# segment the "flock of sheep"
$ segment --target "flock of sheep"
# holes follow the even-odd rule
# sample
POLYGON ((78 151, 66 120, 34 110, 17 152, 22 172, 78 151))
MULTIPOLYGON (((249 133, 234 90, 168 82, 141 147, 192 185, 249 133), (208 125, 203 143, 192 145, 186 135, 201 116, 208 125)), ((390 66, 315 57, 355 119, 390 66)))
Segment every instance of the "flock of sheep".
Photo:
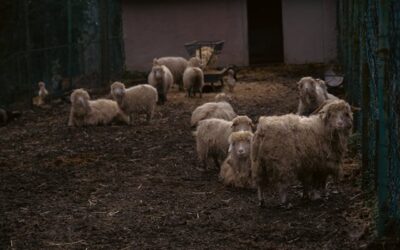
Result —
MULTIPOLYGON (((304 77, 298 82, 299 102, 297 113, 278 116, 261 116, 256 127, 247 115, 237 115, 229 102, 231 97, 224 93, 216 95, 215 102, 206 103, 196 108, 192 113, 191 124, 196 142, 196 147, 199 160, 205 171, 211 159, 220 171, 219 178, 224 185, 246 188, 257 188, 259 205, 264 206, 265 189, 272 188, 279 192, 280 202, 286 206, 288 188, 295 180, 300 181, 303 187, 303 197, 314 199, 319 198, 321 194, 325 194, 327 179, 331 176, 333 180, 337 180, 347 147, 347 142, 352 130, 353 115, 350 104, 328 93, 324 80, 304 77)), ((91 100, 89 95, 84 89, 77 89, 70 95, 71 107, 68 125, 73 126, 108 124, 115 120, 130 124, 134 121, 134 116, 146 114, 147 122, 151 121, 157 103, 162 104, 167 101, 168 92, 173 83, 186 90, 188 98, 199 92, 201 98, 204 78, 201 60, 195 57, 189 60, 179 57, 154 58, 152 69, 148 77, 148 84, 142 84, 127 89, 122 82, 113 82, 110 90, 113 100, 105 99, 91 100)), ((235 82, 231 71, 227 80, 229 91, 233 91, 235 82)))

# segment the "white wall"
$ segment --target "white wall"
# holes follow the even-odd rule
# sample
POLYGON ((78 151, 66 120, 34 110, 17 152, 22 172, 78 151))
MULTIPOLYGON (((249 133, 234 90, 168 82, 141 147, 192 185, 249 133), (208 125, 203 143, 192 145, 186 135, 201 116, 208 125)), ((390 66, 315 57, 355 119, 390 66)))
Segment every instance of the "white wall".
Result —
POLYGON ((225 40, 225 45, 221 55, 217 58, 220 65, 234 64, 239 65, 248 65, 248 56, 247 17, 246 0, 209 0, 197 1, 175 0, 171 1, 159 0, 122 0, 123 14, 123 25, 126 62, 127 69, 132 70, 150 70, 153 58, 165 56, 180 56, 189 57, 183 44, 195 40, 225 40))
POLYGON ((283 35, 284 43, 284 53, 285 63, 292 64, 328 62, 332 60, 336 59, 336 39, 337 35, 336 24, 336 0, 282 0, 283 35))

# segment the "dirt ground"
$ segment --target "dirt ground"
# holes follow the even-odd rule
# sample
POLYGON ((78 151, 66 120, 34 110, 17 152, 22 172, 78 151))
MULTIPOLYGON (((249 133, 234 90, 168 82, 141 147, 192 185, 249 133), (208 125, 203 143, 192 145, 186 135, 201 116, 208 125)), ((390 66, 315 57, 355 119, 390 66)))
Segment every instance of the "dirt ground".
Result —
MULTIPOLYGON (((206 172, 199 172, 194 140, 190 127, 190 115, 195 107, 214 98, 214 93, 205 94, 203 98, 187 99, 184 94, 173 90, 166 105, 158 107, 154 121, 149 126, 139 121, 134 126, 118 125, 81 128, 66 127, 69 108, 69 104, 60 104, 44 110, 26 110, 20 119, 0 128, 0 249, 236 249, 366 249, 372 236, 371 211, 364 205, 365 198, 359 187, 360 179, 360 167, 356 158, 346 158, 343 175, 339 186, 331 188, 331 194, 327 200, 305 201, 300 196, 300 187, 294 184, 288 197, 294 208, 288 209, 281 208, 274 193, 269 194, 265 208, 258 208, 256 190, 244 190, 226 187, 219 183, 216 169, 206 172)), ((296 71, 289 74, 268 67, 241 71, 233 105, 238 114, 247 114, 255 121, 261 115, 276 115, 295 112, 297 104, 296 82, 302 75, 296 71)))

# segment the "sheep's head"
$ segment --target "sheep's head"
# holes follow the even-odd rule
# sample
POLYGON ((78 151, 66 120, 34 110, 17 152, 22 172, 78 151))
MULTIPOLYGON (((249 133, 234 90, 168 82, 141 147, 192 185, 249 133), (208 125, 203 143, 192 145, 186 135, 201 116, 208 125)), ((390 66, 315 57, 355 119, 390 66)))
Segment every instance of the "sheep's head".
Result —
POLYGON ((111 86, 111 94, 114 99, 115 100, 116 100, 118 104, 121 104, 126 91, 125 86, 123 83, 119 82, 114 82, 111 86))
POLYGON ((331 129, 337 131, 351 131, 353 124, 353 114, 351 108, 349 104, 343 100, 334 100, 332 101, 328 101, 322 108, 319 112, 320 117, 322 118, 326 126, 331 129))
POLYGON ((311 77, 304 77, 296 84, 298 84, 299 94, 300 92, 300 97, 304 103, 309 104, 316 102, 317 96, 317 90, 316 92, 317 84, 318 84, 316 80, 311 77))
POLYGON ((74 109, 74 111, 75 115, 79 116, 83 116, 87 114, 90 110, 89 102, 90 98, 88 92, 83 89, 77 89, 73 91, 70 97, 71 102, 74 109))
POLYGON ((232 132, 229 138, 229 142, 230 146, 229 147, 229 151, 231 154, 239 159, 246 159, 250 157, 252 138, 253 140, 253 133, 249 131, 240 131, 238 132, 232 132))
POLYGON ((197 57, 193 57, 189 59, 188 66, 193 67, 198 67, 203 68, 203 66, 201 60, 197 57))
POLYGON ((232 130, 233 132, 244 131, 252 131, 254 125, 253 124, 251 119, 247 116, 236 116, 232 121, 232 130))
POLYGON ((45 88, 45 83, 43 81, 39 81, 41 82, 38 82, 38 85, 40 89, 45 88))
POLYGON ((223 102, 221 101, 228 102, 232 102, 233 99, 231 95, 228 95, 224 93, 219 93, 221 94, 217 94, 214 99, 215 99, 216 102, 223 102))
POLYGON ((164 73, 164 69, 162 65, 156 64, 157 65, 153 65, 152 70, 153 73, 156 80, 158 81, 162 80, 164 73))

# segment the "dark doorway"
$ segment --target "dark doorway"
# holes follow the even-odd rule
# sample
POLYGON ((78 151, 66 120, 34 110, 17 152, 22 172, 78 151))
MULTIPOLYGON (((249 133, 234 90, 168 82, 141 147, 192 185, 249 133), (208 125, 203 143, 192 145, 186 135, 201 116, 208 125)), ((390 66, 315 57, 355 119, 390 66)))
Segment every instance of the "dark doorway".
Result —
POLYGON ((248 21, 249 47, 249 60, 252 65, 256 64, 275 63, 283 62, 283 49, 282 14, 282 9, 281 0, 258 1, 249 0, 247 1, 248 21))

